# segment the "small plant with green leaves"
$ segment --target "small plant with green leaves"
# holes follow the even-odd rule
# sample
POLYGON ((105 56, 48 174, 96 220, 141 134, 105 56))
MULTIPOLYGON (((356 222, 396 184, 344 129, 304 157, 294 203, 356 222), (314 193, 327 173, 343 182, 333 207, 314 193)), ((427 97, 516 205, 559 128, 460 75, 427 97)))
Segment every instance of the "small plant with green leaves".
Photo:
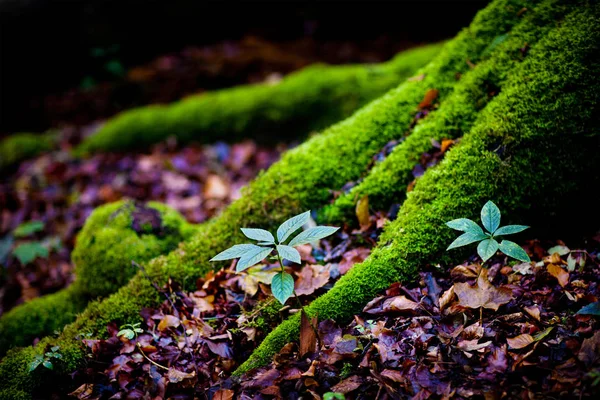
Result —
POLYGON ((319 226, 308 228, 292 238, 293 234, 305 225, 310 219, 310 210, 289 219, 280 225, 276 233, 277 241, 272 233, 262 229, 248 228, 240 228, 244 235, 250 239, 257 241, 257 244, 241 244, 235 245, 213 257, 210 261, 221 261, 239 258, 236 267, 236 272, 240 272, 260 262, 274 253, 272 259, 278 261, 281 271, 274 275, 271 282, 272 293, 279 302, 283 304, 294 294, 294 278, 284 270, 283 258, 294 263, 301 264, 301 257, 295 246, 312 243, 331 235, 339 229, 338 227, 324 226, 319 226))
POLYGON ((133 324, 125 324, 120 327, 120 331, 117 333, 117 337, 123 336, 129 340, 131 340, 138 336, 136 335, 139 333, 143 333, 144 331, 139 327, 141 323, 137 323, 133 324))
POLYGON ((515 243, 508 240, 503 240, 499 243, 496 239, 501 236, 519 233, 530 227, 522 225, 509 225, 500 227, 501 214, 499 209, 492 201, 488 201, 483 207, 481 211, 481 221, 485 231, 475 222, 469 219, 463 218, 453 220, 446 223, 447 226, 453 229, 464 232, 464 233, 451 243, 447 250, 448 250, 478 242, 477 252, 484 263, 494 255, 498 250, 507 255, 523 262, 530 262, 530 259, 525 250, 515 243))
POLYGON ((48 369, 53 370, 54 366, 51 360, 53 359, 62 359, 62 355, 58 351, 60 347, 58 346, 53 346, 50 350, 43 355, 36 355, 32 362, 30 363, 29 368, 29 372, 31 372, 38 368, 41 365, 48 369))

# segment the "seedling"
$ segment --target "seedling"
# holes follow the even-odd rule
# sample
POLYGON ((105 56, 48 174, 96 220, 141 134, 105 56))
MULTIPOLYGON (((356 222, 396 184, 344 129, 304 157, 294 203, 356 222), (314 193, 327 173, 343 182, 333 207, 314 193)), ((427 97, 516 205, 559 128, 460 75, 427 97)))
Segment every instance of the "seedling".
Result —
POLYGON ((123 336, 129 340, 132 340, 135 336, 136 338, 138 333, 142 333, 144 332, 140 327, 139 329, 140 323, 136 323, 134 324, 127 324, 123 325, 120 327, 120 331, 117 333, 117 337, 123 336))
POLYGON ((465 232, 451 243, 447 250, 448 250, 478 242, 477 252, 484 263, 495 254, 498 250, 507 255, 523 262, 530 262, 530 259, 525 250, 515 243, 504 239, 500 243, 495 239, 501 236, 518 233, 530 227, 522 225, 509 225, 499 228, 501 216, 500 210, 492 201, 488 201, 483 207, 481 211, 481 221, 486 232, 475 222, 469 219, 461 218, 450 221, 445 224, 452 229, 465 232))
POLYGON ((291 218, 280 225, 276 233, 277 239, 269 232, 263 229, 247 228, 241 228, 244 235, 250 239, 257 241, 257 244, 241 244, 235 245, 213 257, 210 261, 221 261, 239 258, 236 267, 236 272, 240 272, 260 262, 274 253, 273 259, 278 261, 281 271, 274 275, 271 284, 272 293, 277 300, 283 304, 294 294, 294 278, 284 270, 283 259, 296 263, 301 264, 300 253, 293 247, 305 244, 312 243, 331 235, 339 229, 338 227, 324 226, 312 227, 303 231, 293 238, 286 244, 284 244, 293 234, 310 220, 310 210, 291 218))
POLYGON ((32 361, 29 366, 29 372, 33 371, 41 365, 48 369, 53 370, 54 366, 51 360, 53 358, 58 359, 62 359, 62 355, 58 351, 60 346, 53 346, 50 350, 43 355, 36 355, 32 361))

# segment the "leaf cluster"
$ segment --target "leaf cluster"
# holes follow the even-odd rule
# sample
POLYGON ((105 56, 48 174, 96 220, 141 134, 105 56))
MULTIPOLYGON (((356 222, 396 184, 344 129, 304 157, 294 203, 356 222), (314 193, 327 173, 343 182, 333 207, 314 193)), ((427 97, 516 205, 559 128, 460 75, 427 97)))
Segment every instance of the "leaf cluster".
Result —
POLYGON ((142 333, 144 332, 140 327, 139 329, 140 323, 136 323, 134 324, 126 324, 121 326, 119 332, 117 333, 117 337, 122 336, 123 336, 129 340, 132 340, 135 336, 136 338, 138 333, 142 333))
POLYGON ((53 358, 58 359, 62 359, 62 355, 58 351, 60 347, 58 346, 53 346, 50 350, 43 355, 36 355, 33 360, 29 365, 29 372, 33 371, 41 365, 48 369, 53 370, 54 366, 51 360, 53 358))
POLYGON ((452 242, 447 249, 448 250, 478 242, 477 251, 483 262, 487 261, 490 258, 499 250, 503 253, 518 260, 525 262, 530 262, 530 259, 525 250, 515 243, 508 240, 503 240, 499 243, 496 239, 500 236, 513 234, 521 232, 528 228, 528 226, 520 225, 508 225, 500 227, 501 214, 499 209, 492 201, 488 201, 483 207, 481 211, 481 221, 485 231, 475 222, 469 219, 461 218, 450 221, 445 224, 452 229, 465 232, 452 242))
POLYGON ((271 283, 271 287, 274 297, 283 304, 294 293, 294 281, 292 276, 283 269, 283 259, 294 263, 301 264, 301 258, 296 246, 312 243, 331 235, 339 229, 338 227, 324 226, 315 226, 304 230, 292 238, 293 234, 309 222, 310 218, 310 210, 286 220, 277 228, 276 237, 270 232, 263 229, 251 228, 241 228, 242 233, 248 238, 257 241, 257 244, 238 244, 216 255, 209 261, 221 261, 239 258, 236 267, 236 272, 240 272, 249 268, 275 253, 274 257, 281 265, 281 271, 274 276, 271 283))

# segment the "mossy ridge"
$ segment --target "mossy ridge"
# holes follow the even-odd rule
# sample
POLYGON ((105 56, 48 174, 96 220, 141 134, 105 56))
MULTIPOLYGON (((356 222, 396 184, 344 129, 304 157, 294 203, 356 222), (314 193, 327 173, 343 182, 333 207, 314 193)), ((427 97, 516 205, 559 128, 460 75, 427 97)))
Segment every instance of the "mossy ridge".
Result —
MULTIPOLYGON (((575 195, 584 191, 583 187, 599 184, 600 160, 595 155, 599 144, 600 121, 597 117, 600 97, 600 34, 597 29, 600 18, 600 7, 582 6, 580 11, 567 17, 562 27, 552 31, 522 64, 508 86, 483 112, 486 118, 479 121, 456 148, 452 149, 441 163, 426 172, 404 203, 396 220, 387 226, 378 246, 366 261, 356 266, 330 290, 307 307, 307 312, 322 319, 332 318, 341 323, 348 320, 371 299, 394 282, 413 279, 419 267, 431 262, 451 262, 457 257, 443 251, 456 235, 449 229, 441 229, 446 221, 459 217, 477 218, 477 212, 487 200, 494 198, 506 218, 548 225, 548 215, 558 210, 577 214, 593 208, 592 199, 582 204, 584 197, 575 195)), ((274 354, 286 343, 297 338, 300 318, 294 316, 283 323, 271 333, 235 374, 239 375, 269 362, 274 354)), ((596 213, 587 213, 587 227, 599 223, 596 213)))
MULTIPOLYGON (((330 190, 358 177, 373 155, 391 139, 405 131, 409 126, 420 102, 429 87, 439 88, 441 100, 450 92, 457 72, 465 72, 468 68, 467 60, 477 60, 498 34, 505 33, 521 20, 518 12, 525 4, 523 0, 496 0, 477 15, 472 25, 451 41, 434 61, 419 72, 425 75, 423 80, 406 82, 396 89, 363 108, 352 117, 334 126, 288 153, 266 172, 261 174, 244 192, 243 197, 232 205, 220 216, 205 224, 191 241, 181 244, 177 250, 148 262, 146 269, 152 279, 161 285, 169 277, 192 286, 196 278, 204 275, 212 267, 208 261, 213 255, 244 239, 237 229, 241 226, 257 226, 272 228, 295 213, 320 206, 328 199, 330 190)), ((69 372, 84 359, 81 344, 73 338, 78 331, 102 336, 107 322, 114 320, 120 323, 140 320, 139 311, 142 307, 159 304, 160 298, 142 275, 138 274, 128 284, 102 302, 95 302, 72 324, 68 325, 58 339, 45 341, 31 350, 20 353, 16 351, 10 353, 0 365, 0 372, 10 378, 0 383, 0 389, 10 388, 30 391, 47 381, 36 373, 29 375, 24 368, 14 373, 3 373, 5 365, 28 364, 34 355, 43 353, 45 345, 51 343, 74 350, 67 353, 74 355, 57 368, 55 379, 69 372)))
POLYGON ((149 145, 163 140, 172 135, 181 143, 193 141, 208 142, 220 139, 231 141, 246 137, 257 139, 272 138, 290 139, 325 127, 348 116, 354 111, 397 85, 431 60, 441 50, 442 44, 434 44, 402 52, 389 62, 371 65, 353 65, 339 66, 313 65, 286 77, 278 84, 254 84, 207 93, 181 100, 170 105, 153 105, 125 111, 110 120, 96 133, 85 140, 76 150, 77 154, 98 151, 120 151, 149 145))
POLYGON ((151 202, 146 205, 138 204, 131 201, 120 201, 96 208, 77 237, 77 245, 72 257, 76 267, 76 280, 71 286, 56 293, 34 299, 16 307, 0 317, 0 355, 4 355, 9 348, 28 345, 37 337, 43 337, 62 330, 65 325, 75 320, 76 316, 83 311, 90 300, 110 295, 126 284, 137 271, 131 264, 131 260, 143 262, 174 249, 179 242, 189 237, 196 228, 187 222, 179 213, 160 203, 151 202), (133 223, 145 217, 162 230, 139 233, 132 228, 133 223))
POLYGON ((16 133, 0 141, 0 171, 15 165, 22 161, 36 156, 45 151, 52 150, 56 144, 56 134, 51 132, 42 134, 26 133, 16 133))
POLYGON ((535 8, 527 10, 523 23, 519 24, 507 34, 498 36, 495 45, 498 51, 488 52, 489 56, 478 63, 473 70, 464 74, 455 86, 452 94, 425 118, 419 121, 406 138, 392 150, 385 160, 375 165, 360 183, 318 212, 321 221, 333 224, 338 224, 344 221, 352 221, 356 202, 364 196, 368 194, 370 207, 377 210, 386 210, 393 202, 400 203, 404 200, 409 183, 413 180, 412 171, 423 153, 430 151, 432 147, 431 140, 456 139, 468 132, 475 122, 485 117, 481 112, 492 98, 488 92, 493 89, 496 93, 501 92, 512 70, 524 60, 523 49, 525 42, 529 48, 533 46, 567 14, 581 4, 558 0, 546 2, 535 8))

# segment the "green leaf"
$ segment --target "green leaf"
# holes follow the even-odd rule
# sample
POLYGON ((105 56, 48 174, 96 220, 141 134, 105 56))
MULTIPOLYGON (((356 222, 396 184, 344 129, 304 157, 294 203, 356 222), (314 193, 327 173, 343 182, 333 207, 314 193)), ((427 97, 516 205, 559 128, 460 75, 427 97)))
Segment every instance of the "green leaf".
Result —
POLYGON ((235 245, 228 249, 218 254, 209 261, 220 261, 233 259, 242 257, 246 253, 260 247, 253 244, 238 244, 240 245, 235 245))
POLYGON ((493 239, 487 239, 480 242, 477 248, 477 251, 483 262, 487 261, 490 258, 496 253, 499 248, 499 245, 497 241, 493 239))
POLYGON ((521 232, 529 228, 529 226, 519 225, 509 225, 501 227, 494 232, 494 236, 496 236, 514 234, 521 232))
POLYGON ((273 244, 275 240, 272 234, 267 231, 262 229, 246 228, 241 228, 241 230, 245 236, 251 239, 267 243, 268 244, 273 244))
POLYGON ((468 232, 463 234, 453 241, 446 250, 454 249, 455 248, 464 246, 472 243, 486 239, 487 237, 483 232, 477 233, 468 232))
POLYGON ((273 249, 269 247, 270 248, 255 246, 256 248, 248 251, 239 259, 236 265, 236 271, 240 272, 256 264, 261 261, 265 258, 271 253, 273 249))
POLYGON ((293 277, 289 274, 285 272, 279 272, 272 278, 271 285, 272 292, 274 296, 281 304, 285 304, 286 301, 293 295, 294 287, 294 282, 293 277))
POLYGON ((29 372, 31 372, 34 370, 44 361, 43 358, 38 358, 36 357, 29 365, 29 372))
POLYGON ((345 396, 343 393, 333 392, 328 392, 323 395, 323 400, 345 400, 345 396))
POLYGON ((277 245, 276 247, 278 252, 282 258, 286 259, 295 263, 301 264, 301 260, 300 253, 294 248, 290 246, 282 245, 277 245))
POLYGON ((60 346, 52 346, 51 349, 52 352, 57 352, 60 348, 60 346))
POLYGON ((30 221, 24 223, 20 225, 15 229, 13 233, 15 237, 23 237, 28 236, 36 232, 44 230, 44 223, 41 221, 30 221))
POLYGON ((42 365, 46 368, 52 370, 53 370, 53 365, 51 361, 47 360, 46 360, 44 361, 43 361, 42 365))
POLYGON ((311 243, 326 237, 334 233, 339 229, 338 227, 322 226, 318 226, 316 227, 310 228, 300 233, 300 234, 290 241, 289 246, 296 246, 304 244, 311 243))
POLYGON ((469 219, 463 218, 459 218, 446 223, 447 226, 453 229, 465 232, 469 232, 478 234, 483 232, 482 228, 478 224, 473 221, 469 219))
POLYGON ((59 359, 62 359, 62 355, 58 353, 52 353, 52 357, 59 359))
POLYGON ((289 236, 299 229, 310 220, 310 211, 305 212, 293 217, 281 224, 277 230, 277 236, 279 243, 283 243, 289 236))
POLYGON ((500 251, 505 254, 511 257, 524 262, 529 262, 531 261, 525 250, 515 243, 507 240, 503 240, 499 246, 500 251))
POLYGON ((117 334, 118 338, 119 336, 123 336, 129 340, 133 339, 135 336, 135 334, 133 330, 129 329, 121 329, 117 334))
POLYGON ((497 230, 500 223, 501 216, 500 211, 496 205, 492 201, 488 201, 483 207, 481 211, 481 220, 484 227, 492 234, 497 230))
POLYGON ((578 314, 585 315, 589 315, 600 316, 600 301, 599 301, 592 303, 585 306, 580 309, 577 313, 578 314))
POLYGON ((19 260, 23 265, 30 263, 38 257, 46 258, 49 254, 48 250, 44 247, 38 242, 30 242, 21 244, 14 249, 13 253, 19 260))

